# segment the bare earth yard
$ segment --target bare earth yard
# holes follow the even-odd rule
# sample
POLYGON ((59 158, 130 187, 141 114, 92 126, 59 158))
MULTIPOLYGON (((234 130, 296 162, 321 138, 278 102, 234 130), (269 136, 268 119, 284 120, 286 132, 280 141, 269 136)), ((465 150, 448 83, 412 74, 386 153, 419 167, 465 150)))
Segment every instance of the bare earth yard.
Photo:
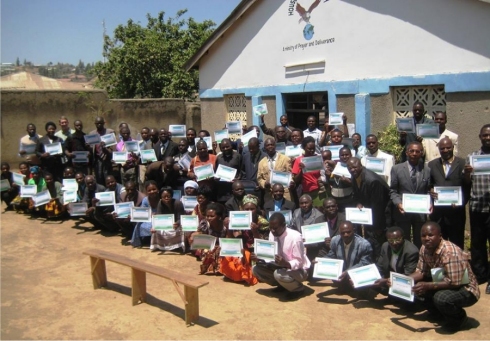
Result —
POLYGON ((132 306, 130 289, 131 283, 130 268, 107 262, 109 285, 107 289, 93 290, 88 257, 81 254, 86 248, 98 248, 162 266, 191 275, 198 273, 199 264, 192 256, 173 253, 152 253, 147 249, 134 249, 130 246, 121 246, 121 236, 104 234, 76 221, 56 222, 30 219, 12 212, 1 213, 1 339, 367 339, 460 340, 489 339, 490 295, 484 295, 485 286, 481 284, 482 297, 476 305, 467 309, 471 327, 453 335, 441 334, 435 325, 425 320, 426 312, 409 312, 393 305, 380 295, 370 302, 345 295, 339 295, 329 281, 310 283, 307 296, 292 302, 281 301, 282 294, 271 293, 269 285, 261 284, 251 287, 225 281, 219 276, 206 276, 210 284, 200 289, 200 321, 195 325, 186 328, 182 301, 171 282, 151 275, 146 276, 150 302, 132 306))

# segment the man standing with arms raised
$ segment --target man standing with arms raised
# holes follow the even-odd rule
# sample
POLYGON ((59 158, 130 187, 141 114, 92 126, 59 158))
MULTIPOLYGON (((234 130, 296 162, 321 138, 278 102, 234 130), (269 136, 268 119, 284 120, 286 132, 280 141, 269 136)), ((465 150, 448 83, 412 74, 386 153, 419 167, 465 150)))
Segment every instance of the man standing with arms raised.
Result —
MULTIPOLYGON (((408 145, 412 142, 418 141, 418 142, 422 143, 423 139, 422 137, 416 135, 416 132, 412 133, 400 132, 399 141, 400 145, 404 147, 401 154, 402 161, 407 161, 407 153, 406 153, 408 145)), ((413 112, 414 125, 421 124, 425 124, 434 123, 433 120, 428 118, 424 116, 425 110, 424 106, 421 102, 417 101, 413 105, 412 113, 413 112)))

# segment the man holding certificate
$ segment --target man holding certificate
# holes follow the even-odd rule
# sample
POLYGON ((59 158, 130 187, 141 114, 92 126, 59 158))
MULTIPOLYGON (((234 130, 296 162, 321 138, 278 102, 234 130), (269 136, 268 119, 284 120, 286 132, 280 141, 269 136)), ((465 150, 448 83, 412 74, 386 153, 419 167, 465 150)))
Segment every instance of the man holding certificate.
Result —
POLYGON ((288 291, 287 299, 294 300, 299 298, 304 295, 305 288, 302 282, 306 280, 311 263, 306 256, 302 239, 301 234, 297 231, 287 228, 283 213, 276 212, 271 217, 269 221, 270 225, 269 241, 275 241, 278 245, 278 251, 275 256, 273 266, 270 266, 266 263, 261 263, 254 252, 250 258, 258 263, 253 268, 253 273, 260 281, 276 287, 273 291, 288 291))
POLYGON ((39 139, 39 144, 37 145, 36 152, 37 156, 41 159, 41 163, 44 171, 48 171, 49 173, 53 174, 55 181, 62 182, 63 174, 63 166, 62 161, 63 149, 62 144, 63 140, 55 135, 56 129, 56 124, 53 122, 47 122, 45 126, 46 131, 47 135, 39 139))
MULTIPOLYGON (((95 175, 96 180, 98 184, 105 184, 105 177, 110 174, 112 174, 112 147, 106 147, 104 142, 101 143, 93 145, 93 164, 95 175)), ((101 136, 115 132, 111 129, 105 128, 105 121, 103 117, 96 117, 95 122, 96 130, 91 131, 88 135, 93 135, 97 134, 101 136)))
POLYGON ((490 238, 490 174, 485 172, 487 174, 480 174, 479 170, 474 168, 474 157, 487 158, 488 162, 481 162, 487 164, 490 162, 490 124, 486 124, 481 128, 479 136, 481 143, 481 148, 468 156, 464 170, 465 182, 471 185, 471 190, 469 202, 469 209, 471 232, 471 251, 472 265, 479 283, 488 282, 486 289, 486 294, 490 294, 490 271, 488 259, 488 253, 487 242, 490 238))
POLYGON ((360 236, 354 233, 354 229, 353 224, 349 221, 340 222, 339 235, 332 237, 330 245, 330 250, 325 257, 328 258, 344 260, 343 267, 343 271, 339 278, 340 285, 344 290, 350 288, 349 277, 347 270, 365 266, 373 263, 372 259, 373 255, 372 247, 369 242, 360 236))
MULTIPOLYGON (((405 211, 411 211, 411 207, 404 207, 402 203, 404 195, 418 194, 421 195, 428 195, 430 188, 430 169, 421 162, 423 152, 423 148, 420 142, 411 142, 407 147, 407 153, 408 161, 395 165, 391 172, 390 196, 394 205, 393 212, 393 216, 396 226, 400 226, 404 231, 404 235, 408 238, 412 235, 412 241, 417 247, 421 247, 420 232, 421 227, 427 219, 427 215, 420 213, 409 213, 405 211)), ((427 206, 427 211, 432 211, 432 205, 427 206)))
MULTIPOLYGON (((408 147, 411 142, 422 142, 423 138, 421 136, 417 136, 415 132, 408 132, 401 131, 400 134, 399 141, 400 145, 404 147, 404 148, 401 154, 402 161, 407 161, 407 155, 408 147)), ((433 120, 426 117, 425 114, 425 109, 424 104, 418 101, 413 104, 413 110, 412 108, 414 123, 414 128, 418 124, 426 124, 433 123, 433 120)))
POLYGON ((363 207, 372 209, 372 226, 364 225, 365 237, 373 246, 375 260, 379 256, 381 245, 384 241, 386 226, 387 226, 385 213, 388 205, 390 203, 389 188, 384 179, 379 175, 374 172, 363 167, 360 160, 356 157, 351 157, 347 163, 347 167, 352 179, 352 183, 354 202, 360 211, 363 207))
MULTIPOLYGON (((368 158, 383 159, 385 160, 383 167, 383 171, 382 174, 388 185, 390 185, 391 181, 391 169, 395 163, 395 159, 393 155, 384 152, 379 149, 379 145, 377 135, 371 134, 366 137, 366 141, 367 153, 361 160, 362 165, 369 169, 368 164, 368 158)), ((381 172, 377 174, 381 175, 381 172)))
MULTIPOLYGON (((221 141, 220 146, 221 153, 216 157, 215 168, 215 173, 219 165, 229 167, 223 169, 223 177, 219 180, 223 180, 214 186, 217 190, 217 201, 223 204, 232 197, 232 181, 238 179, 240 176, 240 171, 241 167, 242 157, 237 151, 233 150, 231 144, 231 139, 226 138, 221 141), (235 173, 230 182, 228 175, 235 169, 235 173)), ((216 177, 220 176, 220 173, 217 173, 216 177)))
POLYGON ((438 222, 441 227, 443 238, 450 241, 464 250, 464 237, 466 218, 466 213, 465 206, 469 196, 469 186, 464 180, 464 176, 463 172, 465 163, 464 159, 454 155, 454 145, 450 138, 445 137, 440 140, 438 146, 440 157, 429 162, 431 178, 431 183, 435 188, 431 191, 431 195, 435 202, 433 212, 430 216, 431 221, 438 222), (447 197, 451 195, 456 198, 447 197), (456 199, 451 203, 449 202, 453 199, 456 199), (460 200, 462 205, 457 202, 460 200))
POLYGON ((22 156, 25 156, 26 161, 31 165, 40 165, 41 161, 36 154, 36 148, 42 135, 38 135, 36 132, 36 126, 30 122, 26 127, 27 135, 23 136, 20 140, 19 154, 22 156))
POLYGON ((415 295, 423 298, 423 303, 434 318, 438 318, 445 322, 442 327, 445 331, 453 333, 462 329, 468 320, 466 312, 463 308, 471 306, 479 300, 480 293, 476 277, 471 268, 468 255, 456 245, 442 238, 440 226, 435 222, 427 222, 422 226, 421 236, 423 245, 420 250, 418 263, 415 272, 411 276, 416 283, 412 290, 415 295))
POLYGON ((428 163, 433 160, 437 159, 441 156, 439 150, 439 145, 440 141, 444 138, 449 138, 452 142, 454 151, 454 155, 458 155, 458 135, 446 129, 447 117, 446 113, 441 111, 435 112, 434 120, 435 124, 438 124, 439 132, 439 138, 424 138, 422 142, 424 148, 425 154, 425 162, 428 163))

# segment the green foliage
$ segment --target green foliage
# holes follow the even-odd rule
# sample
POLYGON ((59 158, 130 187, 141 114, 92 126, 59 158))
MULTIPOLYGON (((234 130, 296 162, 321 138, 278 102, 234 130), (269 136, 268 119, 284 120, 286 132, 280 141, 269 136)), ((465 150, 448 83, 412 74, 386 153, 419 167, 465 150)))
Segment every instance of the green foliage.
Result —
POLYGON ((401 153, 403 149, 399 142, 399 134, 395 124, 391 124, 377 134, 379 145, 379 149, 395 156, 395 162, 398 163, 401 161, 401 153))
POLYGON ((160 12, 156 18, 147 15, 148 23, 145 28, 129 19, 125 26, 120 25, 115 29, 113 38, 105 36, 103 56, 108 60, 104 63, 98 62, 92 72, 99 78, 95 84, 99 88, 106 89, 111 98, 193 98, 198 89, 198 73, 195 69, 187 72, 183 69, 183 65, 197 50, 213 31, 215 24, 209 20, 199 23, 192 18, 185 20, 181 18, 187 10, 177 11, 176 17, 164 20, 165 12, 160 12))

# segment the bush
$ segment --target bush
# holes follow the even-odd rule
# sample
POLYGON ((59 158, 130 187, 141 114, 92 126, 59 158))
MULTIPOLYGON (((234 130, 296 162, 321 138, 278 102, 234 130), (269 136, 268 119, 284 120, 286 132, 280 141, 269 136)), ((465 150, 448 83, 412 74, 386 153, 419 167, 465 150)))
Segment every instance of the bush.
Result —
POLYGON ((399 142, 399 135, 395 124, 391 124, 377 134, 379 145, 379 149, 387 153, 392 154, 395 158, 395 163, 401 163, 401 155, 403 148, 399 142))

